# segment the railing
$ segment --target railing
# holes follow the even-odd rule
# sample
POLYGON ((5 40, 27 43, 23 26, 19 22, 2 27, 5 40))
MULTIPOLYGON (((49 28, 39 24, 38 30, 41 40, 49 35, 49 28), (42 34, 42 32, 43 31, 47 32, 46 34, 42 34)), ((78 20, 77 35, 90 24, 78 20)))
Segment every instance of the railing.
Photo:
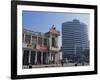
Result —
POLYGON ((51 47, 50 50, 54 51, 58 51, 56 52, 60 51, 60 49, 55 47, 51 47))
POLYGON ((23 32, 30 33, 31 34, 43 36, 45 34, 41 32, 36 32, 31 30, 23 29, 23 32))

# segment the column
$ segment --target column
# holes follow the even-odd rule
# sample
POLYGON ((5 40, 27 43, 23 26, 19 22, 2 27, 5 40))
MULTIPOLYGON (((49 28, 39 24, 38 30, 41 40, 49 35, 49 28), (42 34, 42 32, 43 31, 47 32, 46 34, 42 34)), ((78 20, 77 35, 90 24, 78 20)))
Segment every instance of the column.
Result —
POLYGON ((55 64, 57 61, 57 53, 55 53, 55 64))
POLYGON ((37 40, 36 47, 38 44, 38 39, 39 37, 37 35, 37 40))
POLYGON ((31 50, 29 50, 29 65, 31 62, 31 50))
POLYGON ((56 55, 58 56, 56 56, 57 58, 57 65, 59 62, 59 51, 56 55))
POLYGON ((51 53, 49 51, 48 57, 49 55, 48 59, 49 57, 49 64, 51 60, 51 53))
MULTIPOLYGON (((38 61, 37 54, 37 50, 36 51, 35 60, 35 64, 37 64, 37 59, 38 61)), ((38 35, 37 37, 36 46, 36 50, 37 48, 38 42, 38 35)))
POLYGON ((58 48, 58 37, 56 37, 56 45, 58 48))
POLYGON ((35 57, 35 64, 37 64, 37 52, 36 50, 35 57))
MULTIPOLYGON (((43 51, 41 51, 41 64, 43 64, 43 51)), ((44 45, 44 37, 42 35, 41 39, 42 37, 42 48, 44 45)))
POLYGON ((48 53, 46 51, 45 56, 46 56, 44 60, 46 61, 44 61, 47 65, 48 61, 48 54, 47 56, 48 53))
POLYGON ((47 41, 47 46, 49 46, 49 39, 47 38, 46 37, 47 41))
POLYGON ((24 36, 23 39, 24 37, 23 42, 25 42, 25 36, 26 36, 24 32, 24 36))
POLYGON ((32 34, 31 37, 30 43, 32 44, 32 34))
POLYGON ((49 62, 49 56, 47 51, 46 53, 46 64, 50 63, 49 62))
POLYGON ((60 51, 58 57, 59 55, 59 62, 60 64, 60 60, 62 59, 62 51, 60 51))
POLYGON ((49 43, 51 49, 52 43, 52 35, 50 34, 49 43))
POLYGON ((43 50, 41 53, 41 64, 43 64, 43 50))
POLYGON ((50 32, 49 43, 49 63, 51 63, 51 54, 52 42, 52 36, 50 32))

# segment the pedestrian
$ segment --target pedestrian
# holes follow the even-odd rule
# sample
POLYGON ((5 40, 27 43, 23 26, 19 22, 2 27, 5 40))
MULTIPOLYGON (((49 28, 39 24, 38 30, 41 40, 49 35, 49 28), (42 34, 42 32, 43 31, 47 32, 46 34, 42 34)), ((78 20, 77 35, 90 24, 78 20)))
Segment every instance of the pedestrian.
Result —
POLYGON ((32 64, 29 64, 29 69, 32 68, 32 64))
POLYGON ((64 60, 61 60, 62 67, 64 64, 64 60))
POLYGON ((77 66, 77 63, 75 63, 75 66, 77 66))

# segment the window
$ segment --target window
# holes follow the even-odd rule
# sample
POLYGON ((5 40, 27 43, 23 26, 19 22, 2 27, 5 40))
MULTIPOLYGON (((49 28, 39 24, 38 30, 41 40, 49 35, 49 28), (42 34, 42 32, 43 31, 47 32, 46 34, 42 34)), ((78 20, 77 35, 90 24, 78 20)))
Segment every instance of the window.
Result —
POLYGON ((31 35, 26 35, 25 38, 25 42, 29 44, 31 40, 31 35))
POLYGON ((52 38, 52 46, 55 47, 56 47, 56 43, 55 38, 52 38))
POLYGON ((38 44, 40 44, 41 46, 42 42, 42 38, 38 38, 38 44))
POLYGON ((37 37, 33 36, 32 37, 32 42, 33 48, 36 48, 37 41, 37 37))
POLYGON ((44 45, 48 45, 48 43, 47 39, 44 39, 44 45))

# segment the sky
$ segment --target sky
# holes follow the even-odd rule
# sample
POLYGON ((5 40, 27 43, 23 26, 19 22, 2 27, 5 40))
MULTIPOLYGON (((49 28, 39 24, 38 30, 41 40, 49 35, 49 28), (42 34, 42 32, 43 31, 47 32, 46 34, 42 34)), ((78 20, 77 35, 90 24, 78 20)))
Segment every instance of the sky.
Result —
MULTIPOLYGON (((32 30, 38 32, 43 32, 44 33, 49 31, 49 29, 53 26, 51 25, 55 25, 56 29, 60 31, 61 32, 62 23, 64 22, 71 21, 74 19, 76 19, 80 20, 80 22, 87 24, 88 30, 90 25, 90 21, 89 18, 90 20, 90 15, 85 13, 69 13, 65 12, 67 13, 62 12, 64 13, 60 12, 45 12, 41 11, 43 12, 36 11, 38 12, 34 11, 23 11, 22 14, 22 24, 25 29, 32 30)), ((62 43, 60 42, 62 42, 61 37, 60 35, 59 40, 59 47, 60 47, 62 43)))

